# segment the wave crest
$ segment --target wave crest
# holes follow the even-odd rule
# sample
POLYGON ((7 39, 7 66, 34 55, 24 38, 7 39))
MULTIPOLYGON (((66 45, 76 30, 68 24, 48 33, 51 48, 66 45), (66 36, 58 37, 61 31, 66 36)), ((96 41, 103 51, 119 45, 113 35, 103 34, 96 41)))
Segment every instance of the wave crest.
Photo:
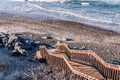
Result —
MULTIPOLYGON (((69 1, 76 2, 83 1, 87 2, 85 1, 92 1, 103 2, 111 4, 120 4, 120 0, 6 0, 6 1, 30 1, 31 2, 35 1, 33 2, 61 2, 61 3, 69 1)), ((3 0, 0 1, 5 1, 3 0)))
MULTIPOLYGON (((32 1, 37 2, 59 2, 64 3, 62 2, 71 1, 69 0, 5 0, 7 1, 25 1, 34 2, 32 1)), ((3 1, 4 1, 4 0, 3 0, 3 1)))

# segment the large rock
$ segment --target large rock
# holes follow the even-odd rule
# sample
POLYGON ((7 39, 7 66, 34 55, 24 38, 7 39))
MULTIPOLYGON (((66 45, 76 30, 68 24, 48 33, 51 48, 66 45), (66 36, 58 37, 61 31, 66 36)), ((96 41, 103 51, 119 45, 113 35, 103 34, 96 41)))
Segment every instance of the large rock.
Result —
POLYGON ((1 37, 0 40, 0 47, 3 47, 3 42, 1 37))
POLYGON ((0 47, 4 47, 7 41, 7 34, 1 33, 0 34, 0 47))
POLYGON ((18 53, 20 53, 22 55, 26 55, 27 51, 24 49, 23 48, 23 44, 19 42, 16 42, 14 48, 14 50, 18 51, 18 53))
POLYGON ((27 53, 28 52, 24 49, 18 49, 18 51, 21 55, 25 56, 27 53))
POLYGON ((14 35, 10 35, 7 43, 8 45, 7 44, 8 49, 12 49, 13 51, 15 44, 16 40, 17 42, 18 37, 14 35))
POLYGON ((15 42, 18 38, 18 37, 14 35, 10 35, 8 42, 8 44, 11 44, 15 42))

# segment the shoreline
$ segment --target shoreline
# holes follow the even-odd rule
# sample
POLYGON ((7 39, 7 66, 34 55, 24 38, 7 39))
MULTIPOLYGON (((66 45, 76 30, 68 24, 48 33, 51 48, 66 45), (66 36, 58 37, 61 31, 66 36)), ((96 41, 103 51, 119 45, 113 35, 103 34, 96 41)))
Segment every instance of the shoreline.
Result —
POLYGON ((119 51, 120 53, 120 36, 119 34, 109 30, 106 30, 98 28, 84 24, 79 23, 71 21, 67 21, 53 20, 41 20, 30 18, 25 17, 13 14, 4 13, 0 13, 0 32, 9 33, 25 33, 23 32, 30 33, 28 32, 33 33, 37 35, 50 35, 56 39, 56 40, 65 42, 71 46, 74 47, 80 47, 85 46, 87 48, 92 50, 107 62, 112 63, 115 61, 119 61, 120 56, 119 51), (72 39, 75 41, 71 42, 66 42, 67 37, 68 39, 72 39), (2 15, 2 19, 1 17, 2 15))

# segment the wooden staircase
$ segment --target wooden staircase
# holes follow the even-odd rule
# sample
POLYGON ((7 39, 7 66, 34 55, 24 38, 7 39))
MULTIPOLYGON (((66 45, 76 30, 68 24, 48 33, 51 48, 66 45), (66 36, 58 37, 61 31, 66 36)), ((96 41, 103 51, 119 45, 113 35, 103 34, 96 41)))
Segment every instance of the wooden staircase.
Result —
POLYGON ((40 54, 41 54, 43 58, 45 58, 50 66, 54 68, 58 68, 63 69, 66 73, 71 74, 72 74, 75 79, 82 80, 120 80, 120 68, 119 66, 111 65, 104 63, 102 59, 99 58, 96 54, 89 52, 81 51, 77 51, 69 50, 66 46, 62 45, 63 46, 59 45, 59 47, 55 49, 49 50, 48 50, 44 47, 40 47, 40 54), (82 60, 83 62, 80 61, 82 60))
POLYGON ((70 60, 69 59, 65 53, 61 53, 58 51, 54 51, 53 53, 57 55, 61 55, 65 57, 66 58, 73 69, 87 75, 93 77, 98 80, 104 80, 105 79, 94 67, 80 63, 70 60))

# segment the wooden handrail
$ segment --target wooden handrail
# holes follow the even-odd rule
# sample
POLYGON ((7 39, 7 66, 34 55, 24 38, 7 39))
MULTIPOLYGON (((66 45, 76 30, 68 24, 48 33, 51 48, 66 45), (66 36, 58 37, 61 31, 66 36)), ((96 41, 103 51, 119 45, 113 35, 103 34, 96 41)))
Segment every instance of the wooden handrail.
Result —
POLYGON ((90 80, 97 80, 94 77, 89 76, 83 73, 79 72, 73 69, 72 67, 67 60, 63 55, 51 54, 47 51, 46 47, 40 47, 40 53, 44 54, 44 58, 46 58, 47 61, 48 61, 48 63, 51 66, 55 67, 57 65, 57 66, 60 66, 59 68, 61 68, 64 69, 65 71, 70 72, 77 78, 78 77, 78 78, 85 78, 83 80, 91 79, 90 80), (62 63, 59 63, 59 61, 62 61, 62 63), (63 65, 61 66, 61 64, 63 65), (57 58, 57 59, 56 58, 57 58), (55 60, 54 60, 55 59, 55 60), (59 63, 59 64, 58 64, 59 63))
POLYGON ((105 62, 105 61, 92 51, 90 50, 81 51, 83 50, 75 51, 77 50, 71 50, 71 54, 86 54, 94 56, 95 60, 96 59, 104 65, 104 66, 109 68, 109 67, 113 68, 111 69, 120 70, 120 66, 108 63, 105 62))
POLYGON ((82 54, 86 54, 94 56, 94 58, 95 58, 100 62, 107 67, 113 66, 112 67, 114 68, 112 69, 120 70, 120 66, 119 66, 112 64, 107 63, 101 58, 91 50, 71 50, 65 45, 67 44, 60 44, 56 46, 60 47, 64 47, 64 50, 71 54, 75 53, 73 54, 77 53, 82 54))

